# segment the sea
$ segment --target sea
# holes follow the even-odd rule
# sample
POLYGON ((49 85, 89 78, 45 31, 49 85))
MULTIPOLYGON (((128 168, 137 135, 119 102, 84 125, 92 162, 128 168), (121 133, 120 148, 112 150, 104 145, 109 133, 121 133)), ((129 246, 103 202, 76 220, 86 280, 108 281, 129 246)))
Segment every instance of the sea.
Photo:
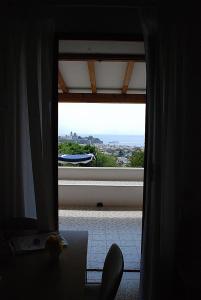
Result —
POLYGON ((93 137, 96 137, 103 141, 104 144, 116 145, 125 146, 131 146, 144 147, 144 139, 145 139, 144 135, 115 135, 103 134, 99 134, 97 135, 93 134, 93 137))

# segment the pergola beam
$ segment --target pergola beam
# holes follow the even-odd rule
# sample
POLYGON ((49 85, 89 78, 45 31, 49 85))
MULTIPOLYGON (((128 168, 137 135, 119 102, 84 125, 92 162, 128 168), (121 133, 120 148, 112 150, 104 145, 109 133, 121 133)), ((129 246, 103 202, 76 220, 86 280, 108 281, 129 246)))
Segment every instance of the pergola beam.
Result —
POLYGON ((84 93, 64 93, 62 94, 58 94, 58 101, 64 103, 120 103, 124 104, 129 103, 142 104, 146 102, 146 95, 144 94, 102 94, 96 93, 98 94, 84 93))
POLYGON ((134 61, 129 61, 127 64, 127 65, 124 77, 122 90, 122 94, 126 94, 127 92, 130 81, 133 71, 134 65, 134 61))
POLYGON ((58 84, 63 93, 68 93, 69 91, 67 86, 60 71, 58 69, 58 84))
POLYGON ((133 54, 135 55, 127 54, 129 55, 121 54, 102 54, 84 53, 59 53, 59 60, 62 61, 86 61, 90 60, 103 61, 125 61, 127 62, 128 61, 145 62, 145 55, 143 54, 133 54))
POLYGON ((92 93, 95 94, 97 92, 96 87, 96 83, 95 68, 95 62, 94 60, 90 60, 87 62, 88 66, 89 76, 90 80, 92 93))

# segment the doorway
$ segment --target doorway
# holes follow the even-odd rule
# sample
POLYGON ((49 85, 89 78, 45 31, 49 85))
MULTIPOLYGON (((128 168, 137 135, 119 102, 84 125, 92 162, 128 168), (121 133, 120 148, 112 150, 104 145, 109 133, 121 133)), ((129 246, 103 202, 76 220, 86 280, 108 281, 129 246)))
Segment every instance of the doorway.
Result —
MULTIPOLYGON (((59 220, 60 228, 64 230, 87 230, 89 234, 88 255, 88 281, 99 282, 106 253, 113 242, 117 243, 121 248, 126 262, 124 273, 127 283, 127 287, 134 288, 130 281, 137 283, 139 278, 141 245, 142 205, 136 204, 137 209, 124 204, 111 206, 106 204, 107 199, 101 198, 97 201, 98 195, 103 195, 105 190, 105 194, 111 196, 114 192, 114 199, 123 191, 136 189, 136 195, 141 189, 141 198, 142 200, 143 178, 143 165, 134 166, 126 166, 121 147, 118 148, 121 165, 114 170, 114 166, 99 166, 100 170, 96 170, 97 166, 97 160, 89 162, 89 165, 83 167, 82 163, 72 165, 67 162, 67 166, 61 166, 59 170, 59 220), (85 203, 95 189, 94 204, 85 203), (84 191, 88 197, 79 203, 79 194, 83 200, 84 191), (73 202, 65 201, 68 194, 73 202), (62 181, 65 181, 64 187, 62 181)), ((72 114, 76 116, 80 114, 76 106, 97 104, 102 105, 136 105, 144 105, 145 112, 146 68, 142 42, 100 41, 61 40, 59 44, 58 83, 58 93, 59 105, 74 105, 75 110, 72 114)), ((112 139, 106 143, 98 136, 89 132, 81 134, 76 128, 72 128, 72 119, 65 118, 68 124, 66 132, 59 133, 59 155, 74 154, 83 154, 72 152, 76 145, 78 149, 91 152, 93 146, 107 145, 109 150, 117 151, 118 139, 112 139), (62 144, 66 143, 72 146, 65 148, 62 144)), ((139 158, 143 151, 143 146, 136 145, 136 151, 130 151, 130 158, 133 152, 133 161, 143 163, 139 158)), ((112 157, 111 153, 106 153, 104 146, 101 153, 112 157)), ((81 126, 86 125, 82 121, 81 126)), ((64 112, 64 107, 60 110, 64 112)))

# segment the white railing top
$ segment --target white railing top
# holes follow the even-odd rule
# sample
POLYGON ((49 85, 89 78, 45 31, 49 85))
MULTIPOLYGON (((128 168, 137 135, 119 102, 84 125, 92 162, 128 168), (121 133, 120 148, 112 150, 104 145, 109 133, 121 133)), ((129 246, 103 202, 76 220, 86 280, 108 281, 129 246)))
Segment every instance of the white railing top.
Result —
POLYGON ((61 180, 94 180, 94 181, 98 180, 107 181, 107 180, 112 181, 143 181, 144 172, 144 168, 123 168, 105 167, 58 167, 58 179, 61 180))

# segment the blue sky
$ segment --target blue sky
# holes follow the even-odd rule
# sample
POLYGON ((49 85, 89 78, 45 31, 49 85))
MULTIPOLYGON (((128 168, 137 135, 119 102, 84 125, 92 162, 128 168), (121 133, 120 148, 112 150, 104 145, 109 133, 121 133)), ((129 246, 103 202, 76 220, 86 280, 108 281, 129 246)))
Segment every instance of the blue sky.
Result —
POLYGON ((91 104, 85 103, 59 103, 59 110, 58 114, 59 126, 59 135, 63 135, 68 134, 72 131, 77 133, 81 135, 86 134, 119 134, 132 135, 138 134, 143 135, 145 131, 145 104, 101 104, 95 103, 91 104))

